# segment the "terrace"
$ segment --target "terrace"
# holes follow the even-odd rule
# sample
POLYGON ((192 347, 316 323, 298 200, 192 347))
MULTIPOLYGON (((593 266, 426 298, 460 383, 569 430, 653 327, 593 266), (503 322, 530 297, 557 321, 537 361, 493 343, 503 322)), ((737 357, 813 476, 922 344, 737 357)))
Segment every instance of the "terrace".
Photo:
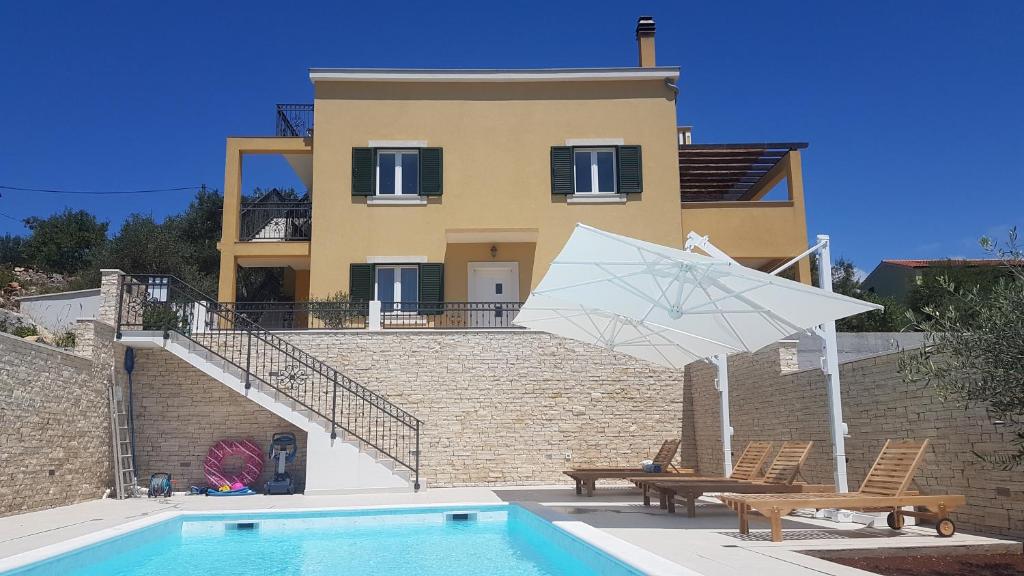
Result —
MULTIPOLYGON (((799 255, 807 244, 801 157, 801 151, 807 147, 806 143, 704 144, 690 144, 688 128, 681 127, 679 141, 680 194, 683 231, 713 231, 722 248, 746 266, 769 271, 789 259, 779 258, 779 254, 799 255), (755 223, 758 234, 749 234, 755 223)), ((803 262, 796 271, 796 279, 809 281, 810 268, 803 262)))

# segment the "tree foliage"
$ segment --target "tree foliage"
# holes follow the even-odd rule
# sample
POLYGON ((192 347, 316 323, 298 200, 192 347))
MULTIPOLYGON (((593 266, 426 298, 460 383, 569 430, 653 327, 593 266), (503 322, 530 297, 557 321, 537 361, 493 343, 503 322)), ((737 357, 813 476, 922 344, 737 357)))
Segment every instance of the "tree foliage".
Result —
MULTIPOLYGON (((838 332, 897 332, 906 330, 911 323, 907 315, 907 309, 901 302, 889 297, 882 297, 863 289, 854 264, 843 258, 839 258, 831 266, 833 291, 847 296, 882 305, 884 309, 866 312, 838 320, 836 326, 838 332)), ((812 275, 817 286, 817 258, 811 258, 812 275)))
POLYGON ((18 266, 24 265, 27 261, 25 253, 25 241, 23 237, 9 234, 0 237, 0 265, 18 266))
POLYGON ((24 223, 31 231, 31 235, 24 245, 24 256, 28 263, 46 271, 64 274, 73 274, 86 268, 95 259, 97 252, 103 248, 107 240, 108 222, 98 222, 95 216, 84 210, 67 210, 46 218, 32 217, 25 219, 24 223))
POLYGON ((920 314, 926 307, 943 308, 960 305, 960 298, 952 295, 948 289, 949 284, 963 288, 977 288, 980 296, 984 296, 994 288, 1001 279, 1007 279, 1013 276, 1011 269, 1005 266, 965 266, 954 260, 949 260, 945 265, 935 266, 927 269, 921 274, 920 278, 907 294, 906 307, 920 314))
POLYGON ((907 382, 928 382, 944 397, 954 399, 966 406, 983 405, 992 420, 1009 427, 1016 435, 1016 451, 1008 454, 980 454, 982 458, 1005 469, 1012 469, 1024 465, 1024 313, 1024 254, 1017 242, 1017 232, 1012 230, 1007 244, 999 245, 986 238, 981 239, 983 247, 1003 262, 1002 275, 991 285, 960 285, 949 276, 938 276, 935 281, 943 296, 914 313, 915 327, 925 333, 925 346, 902 353, 900 367, 907 382))
MULTIPOLYGON (((220 259, 217 243, 221 238, 223 199, 219 191, 202 188, 183 212, 158 221, 150 214, 132 213, 113 237, 107 238, 108 223, 100 222, 85 210, 67 211, 45 218, 33 217, 26 220, 32 234, 25 240, 18 236, 0 236, 0 265, 30 265, 42 271, 74 275, 68 289, 94 288, 99 285, 101 268, 117 268, 133 274, 169 274, 177 277, 212 297, 217 296, 220 259)), ((273 268, 240 268, 238 276, 238 300, 275 301, 284 298, 282 270, 273 268)), ((259 198, 272 192, 286 200, 297 200, 299 196, 294 189, 275 189, 267 191, 257 188, 246 199, 259 198)))
POLYGON ((199 191, 184 213, 167 217, 163 222, 157 222, 151 215, 133 214, 127 218, 117 235, 111 239, 102 252, 94 268, 117 268, 133 274, 169 274, 180 278, 206 294, 215 295, 219 266, 219 253, 215 244, 220 238, 223 197, 215 191, 199 191))

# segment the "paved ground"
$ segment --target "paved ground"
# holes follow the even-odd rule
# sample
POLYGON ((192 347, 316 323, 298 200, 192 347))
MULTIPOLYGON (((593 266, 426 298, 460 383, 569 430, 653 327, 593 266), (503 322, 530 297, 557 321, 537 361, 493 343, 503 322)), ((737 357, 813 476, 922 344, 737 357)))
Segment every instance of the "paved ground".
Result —
POLYGON ((779 544, 770 543, 766 522, 752 524, 751 535, 740 538, 734 513, 710 498, 699 504, 697 517, 693 519, 642 506, 635 488, 600 488, 594 498, 579 497, 568 487, 533 487, 525 488, 467 488, 433 489, 417 494, 374 494, 335 496, 257 496, 222 499, 193 496, 177 496, 167 499, 142 499, 93 501, 51 510, 0 518, 0 558, 6 557, 169 510, 257 509, 274 508, 323 508, 349 506, 494 503, 503 501, 536 503, 590 525, 707 576, 744 574, 800 576, 805 575, 863 576, 869 573, 801 554, 799 550, 864 549, 867 554, 893 549, 940 547, 944 550, 1020 550, 1022 544, 963 534, 940 540, 931 528, 911 527, 901 533, 794 516, 784 523, 786 542, 779 544))

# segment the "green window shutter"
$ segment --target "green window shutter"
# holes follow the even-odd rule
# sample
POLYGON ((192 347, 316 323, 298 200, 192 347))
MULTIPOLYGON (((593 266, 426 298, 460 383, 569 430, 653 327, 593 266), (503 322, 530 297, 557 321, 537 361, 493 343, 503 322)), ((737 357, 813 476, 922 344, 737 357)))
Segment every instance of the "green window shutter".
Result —
POLYGON ((355 302, 367 302, 373 300, 375 295, 374 268, 374 264, 358 264, 354 263, 350 265, 349 289, 350 301, 355 302))
POLYGON ((373 148, 352 148, 352 196, 371 196, 375 195, 375 152, 373 148))
POLYGON ((443 157, 441 148, 423 148, 419 150, 419 161, 420 165, 419 173, 420 177, 419 188, 419 194, 425 196, 441 196, 443 187, 443 157))
POLYGON ((551 190, 552 194, 574 194, 573 164, 573 148, 566 146, 553 146, 551 149, 551 190))
POLYGON ((419 301, 428 304, 419 306, 419 314, 441 314, 444 310, 443 304, 437 305, 444 302, 444 285, 443 264, 439 263, 419 263, 418 283, 419 301))
POLYGON ((624 194, 641 193, 643 188, 642 181, 642 155, 640 146, 617 146, 618 178, 618 192, 624 194))

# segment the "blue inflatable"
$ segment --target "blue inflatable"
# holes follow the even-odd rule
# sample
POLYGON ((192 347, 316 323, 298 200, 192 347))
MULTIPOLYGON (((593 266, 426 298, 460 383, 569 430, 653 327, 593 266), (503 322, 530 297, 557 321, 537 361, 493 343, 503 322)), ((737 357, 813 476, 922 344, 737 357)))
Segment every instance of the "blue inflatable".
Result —
POLYGON ((207 489, 206 494, 208 496, 239 496, 256 494, 256 492, 247 487, 245 487, 235 490, 221 491, 211 488, 207 489))

